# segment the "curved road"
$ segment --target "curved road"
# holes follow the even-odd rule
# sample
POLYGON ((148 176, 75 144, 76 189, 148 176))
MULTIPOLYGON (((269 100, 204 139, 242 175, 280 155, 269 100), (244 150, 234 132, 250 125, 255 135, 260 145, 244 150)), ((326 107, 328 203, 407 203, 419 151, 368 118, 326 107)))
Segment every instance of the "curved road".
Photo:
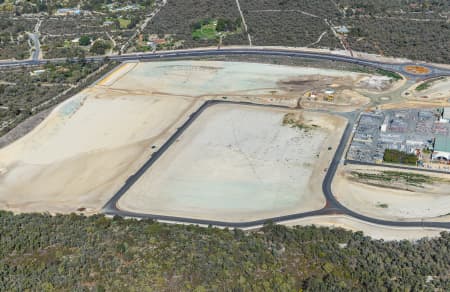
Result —
MULTIPOLYGON (((344 214, 368 222, 381 225, 404 227, 432 227, 450 229, 450 222, 431 222, 391 221, 372 218, 355 212, 342 205, 334 196, 331 189, 331 184, 338 166, 343 156, 346 144, 350 137, 354 123, 354 119, 350 119, 324 179, 322 187, 327 203, 324 208, 316 211, 288 215, 247 222, 229 222, 188 218, 137 213, 117 209, 117 202, 125 193, 192 123, 208 106, 228 101, 207 101, 195 112, 189 118, 149 159, 134 175, 130 176, 122 187, 107 203, 103 209, 104 214, 117 215, 126 217, 147 218, 177 222, 234 227, 252 227, 261 225, 268 221, 279 222, 313 216, 336 214, 344 214)), ((417 65, 417 63, 387 63, 331 54, 277 49, 250 48, 230 49, 225 49, 220 50, 214 49, 185 50, 157 53, 127 54, 108 57, 109 59, 119 61, 133 61, 157 59, 163 60, 184 57, 220 56, 233 55, 247 55, 278 56, 346 62, 400 73, 410 79, 426 79, 441 76, 450 76, 450 70, 424 63, 418 64, 429 69, 429 73, 421 75, 411 74, 405 70, 405 66, 412 65, 417 65)), ((59 62, 67 60, 61 57, 60 59, 14 61, 0 62, 0 67, 31 66, 39 65, 51 62, 59 62)), ((102 61, 104 57, 87 57, 86 60, 93 61, 102 61)), ((259 106, 265 106, 241 102, 233 102, 231 103, 259 106)))
POLYGON ((209 220, 142 213, 122 210, 117 207, 117 202, 157 160, 203 112, 208 107, 221 103, 230 103, 238 105, 248 105, 260 107, 272 107, 293 109, 286 106, 263 105, 246 102, 238 102, 214 100, 210 100, 205 102, 202 106, 189 116, 188 120, 155 152, 151 156, 147 161, 136 173, 129 177, 125 183, 115 195, 107 202, 103 208, 103 213, 114 216, 116 215, 124 217, 145 218, 176 222, 196 224, 243 228, 259 226, 269 221, 276 222, 280 222, 314 216, 338 214, 347 215, 371 223, 388 226, 405 227, 430 227, 450 229, 450 222, 422 222, 400 221, 391 221, 372 218, 355 212, 342 205, 334 196, 331 189, 331 184, 346 147, 347 142, 350 138, 354 122, 353 120, 349 120, 338 147, 324 179, 322 187, 326 200, 326 206, 319 210, 275 217, 252 221, 242 222, 232 222, 209 220))
MULTIPOLYGON (((417 63, 387 63, 362 59, 341 55, 322 53, 307 52, 290 50, 263 48, 225 48, 223 49, 202 49, 180 50, 165 52, 128 54, 108 56, 109 59, 119 61, 133 61, 140 60, 163 59, 186 57, 196 57, 236 55, 250 55, 273 56, 281 56, 297 58, 308 58, 312 59, 336 61, 351 63, 381 69, 392 71, 400 73, 409 78, 414 79, 426 79, 441 76, 450 76, 450 69, 443 68, 424 63, 419 64, 429 69, 430 73, 421 75, 411 74, 405 70, 405 66, 412 65, 417 65, 417 63)), ((31 66, 43 64, 51 62, 58 62, 65 61, 65 58, 56 58, 58 59, 36 60, 12 61, 6 61, 0 62, 0 67, 31 66)), ((85 58, 89 61, 102 61, 106 56, 95 56, 85 58)))

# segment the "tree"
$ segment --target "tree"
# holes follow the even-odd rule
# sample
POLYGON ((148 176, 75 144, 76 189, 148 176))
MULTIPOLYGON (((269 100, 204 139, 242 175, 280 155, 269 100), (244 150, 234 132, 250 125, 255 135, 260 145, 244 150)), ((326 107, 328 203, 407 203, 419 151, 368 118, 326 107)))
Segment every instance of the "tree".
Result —
POLYGON ((95 41, 90 50, 93 53, 97 55, 102 55, 106 53, 106 49, 107 50, 111 48, 111 43, 107 41, 103 40, 98 40, 96 41, 95 41))
POLYGON ((91 40, 89 36, 81 36, 79 40, 79 44, 82 46, 87 46, 91 44, 91 40))
POLYGON ((220 18, 219 20, 218 18, 216 29, 219 32, 227 32, 234 31, 235 29, 235 25, 232 21, 228 19, 224 19, 220 18))

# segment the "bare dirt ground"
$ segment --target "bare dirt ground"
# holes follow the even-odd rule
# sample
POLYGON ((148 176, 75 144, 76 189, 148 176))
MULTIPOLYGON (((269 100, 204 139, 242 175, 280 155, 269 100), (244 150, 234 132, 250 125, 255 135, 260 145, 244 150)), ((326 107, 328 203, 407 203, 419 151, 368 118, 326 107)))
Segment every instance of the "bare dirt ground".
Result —
POLYGON ((0 208, 25 212, 72 212, 79 209, 87 213, 97 212, 123 182, 142 162, 151 151, 150 146, 162 142, 170 135, 170 130, 189 109, 197 106, 196 101, 186 97, 150 96, 131 92, 117 92, 103 85, 99 85, 86 90, 61 104, 37 127, 27 135, 14 143, 0 150, 0 208))
POLYGON ((145 92, 196 97, 217 98, 227 97, 228 99, 261 103, 284 105, 295 107, 299 105, 306 109, 313 109, 350 111, 369 103, 369 99, 356 91, 375 90, 369 85, 361 84, 362 80, 370 79, 370 75, 359 73, 311 68, 282 66, 278 65, 251 63, 208 61, 176 61, 174 62, 152 62, 144 65, 139 64, 128 74, 124 76, 119 85, 114 85, 113 88, 127 90, 131 88, 137 88, 145 92), (303 103, 303 95, 313 89, 322 90, 335 87, 339 92, 336 97, 336 102, 330 103, 325 102, 317 103, 311 102, 303 103), (146 81, 135 76, 147 75, 146 81))
POLYGON ((450 97, 450 77, 443 77, 431 82, 430 81, 426 81, 416 84, 412 86, 402 94, 405 97, 410 100, 415 100, 426 101, 428 100, 432 102, 442 102, 446 103, 450 97), (417 87, 424 83, 425 82, 430 83, 430 86, 423 90, 416 90, 417 87))
POLYGON ((10 131, 4 135, 0 137, 0 149, 6 146, 19 139, 31 131, 45 119, 50 113, 53 109, 53 107, 46 110, 40 112, 30 117, 19 124, 14 128, 10 131))
POLYGON ((350 209, 360 213, 371 217, 392 220, 421 221, 419 220, 450 221, 450 194, 448 191, 450 184, 450 175, 442 174, 426 173, 418 171, 406 171, 394 169, 365 166, 347 165, 339 168, 332 185, 334 194, 340 202, 350 209), (383 171, 393 171, 388 175, 392 180, 374 180, 357 178, 351 173, 374 174, 379 174, 383 171), (408 183, 401 179, 394 173, 419 174, 419 180, 423 176, 429 177, 430 182, 417 183, 417 178, 414 178, 408 183))
MULTIPOLYGON (((347 75, 355 81, 367 75, 342 71, 248 63, 192 61, 177 61, 172 62, 127 63, 112 72, 94 86, 85 90, 56 107, 45 120, 25 136, 0 150, 0 208, 20 212, 36 212, 65 213, 79 210, 88 214, 98 212, 107 200, 111 197, 130 175, 134 173, 155 149, 169 137, 205 99, 210 99, 227 97, 231 100, 243 100, 296 106, 299 92, 280 88, 279 81, 304 76, 325 76, 332 78, 343 78, 347 75)), ((312 176, 313 185, 322 183, 319 176, 312 176)), ((331 157, 333 150, 322 157, 331 157)))
POLYGON ((369 236, 375 239, 382 239, 386 241, 401 240, 418 240, 428 236, 430 238, 439 236, 442 231, 447 231, 443 229, 431 228, 415 228, 393 227, 377 225, 366 222, 350 217, 342 215, 333 215, 329 216, 320 216, 294 220, 283 223, 284 225, 291 226, 307 226, 311 225, 335 228, 342 228, 354 231, 363 231, 364 235, 369 236))
POLYGON ((324 114, 295 111, 285 119, 287 111, 283 110, 233 105, 220 104, 207 109, 167 152, 140 179, 122 198, 119 202, 120 209, 137 212, 233 222, 253 220, 320 209, 326 204, 321 189, 322 179, 331 158, 329 155, 339 142, 334 133, 341 132, 345 123, 342 119, 324 114))
POLYGON ((380 105, 377 108, 380 110, 406 109, 431 108, 448 107, 449 107, 450 103, 448 99, 446 98, 444 99, 436 99, 412 100, 408 100, 399 102, 387 103, 380 105))
MULTIPOLYGON (((0 208, 20 212, 34 212, 67 213, 79 210, 88 214, 98 212, 104 204, 162 143, 207 99, 218 99, 290 106, 292 110, 263 109, 244 106, 222 105, 209 108, 141 179, 119 202, 119 206, 128 210, 160 214, 229 221, 243 221, 320 209, 325 203, 321 188, 323 178, 339 141, 345 124, 344 120, 332 115, 305 110, 309 108, 332 111, 345 111, 363 107, 371 100, 364 93, 375 95, 398 88, 400 83, 392 83, 363 74, 332 70, 249 63, 200 61, 175 61, 171 62, 131 63, 123 65, 97 84, 56 107, 43 122, 23 138, 0 150, 0 208), (308 103, 302 98, 308 90, 325 90, 331 88, 336 91, 335 101, 331 104, 322 100, 308 103), (281 125, 285 116, 289 111, 302 123, 293 125, 281 125), (300 105, 304 110, 294 109, 300 105)), ((442 190, 449 189, 446 183, 425 187, 426 193, 387 189, 372 185, 368 186, 350 179, 341 170, 333 185, 339 200, 355 211, 375 217, 400 220, 422 218, 426 220, 450 220, 448 195, 442 190)), ((391 231, 347 218, 327 218, 312 218, 301 222, 338 226, 363 231, 374 237, 395 238, 396 230, 391 231)), ((436 230, 416 230, 421 236, 438 234, 436 230)), ((413 229, 408 229, 400 238, 412 238, 413 229)), ((437 84, 427 90, 442 92, 442 85, 437 84)))

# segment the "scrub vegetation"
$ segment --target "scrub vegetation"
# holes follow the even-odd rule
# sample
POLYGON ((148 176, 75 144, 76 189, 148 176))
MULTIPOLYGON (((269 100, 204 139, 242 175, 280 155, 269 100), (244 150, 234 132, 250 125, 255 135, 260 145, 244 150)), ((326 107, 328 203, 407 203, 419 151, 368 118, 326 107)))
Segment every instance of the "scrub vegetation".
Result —
MULTIPOLYGON (((285 0, 281 1, 263 0, 246 0, 239 3, 254 45, 294 46, 299 47, 304 46, 318 48, 344 49, 343 45, 356 51, 442 63, 450 63, 448 48, 450 40, 449 5, 448 1, 425 1, 387 0, 366 1, 354 0, 285 0), (346 27, 343 33, 336 32, 338 27, 346 27)), ((80 1, 0 1, 0 58, 25 58, 29 57, 26 31, 31 31, 38 20, 38 13, 48 13, 41 26, 41 43, 46 57, 60 56, 58 50, 64 53, 71 52, 63 44, 85 35, 106 40, 113 39, 115 44, 113 51, 117 53, 161 1, 147 0, 119 1, 100 1, 94 0, 82 1, 80 8, 83 12, 79 15, 54 16, 58 8, 75 8, 80 1), (12 30, 12 37, 2 29, 2 22, 9 22, 8 30, 12 30), (30 28, 28 22, 33 24, 30 28)), ((128 52, 149 50, 148 46, 139 38, 146 41, 150 36, 172 36, 176 48, 188 48, 218 45, 218 40, 212 27, 207 28, 200 34, 192 27, 202 20, 225 20, 233 23, 241 17, 235 0, 216 1, 212 0, 170 0, 148 24, 140 37, 133 40, 128 52)), ((223 40, 223 45, 248 45, 249 41, 244 29, 238 29, 223 40)), ((168 49, 162 46, 157 49, 168 49)))
POLYGON ((445 79, 445 77, 439 77, 437 78, 431 79, 424 82, 419 85, 414 89, 417 91, 423 91, 431 87, 435 82, 445 79))
POLYGON ((85 62, 75 63, 69 62, 54 64, 47 64, 40 67, 19 68, 5 69, 0 72, 0 135, 5 134, 25 119, 56 104, 78 92, 94 81, 113 67, 115 63, 106 62, 85 62))
POLYGON ((290 126, 292 128, 297 128, 306 132, 318 128, 319 126, 314 124, 308 125, 310 124, 305 123, 301 114, 295 113, 289 113, 285 115, 283 119, 282 124, 286 126, 290 126))
POLYGON ((351 174, 355 177, 359 179, 373 182, 388 183, 401 182, 406 184, 406 185, 418 187, 423 187, 424 184, 432 184, 436 182, 447 182, 449 181, 441 178, 433 177, 421 174, 404 172, 394 171, 384 171, 373 173, 360 172, 356 171, 352 171, 351 174))
POLYGON ((268 224, 260 230, 246 233, 240 230, 205 228, 189 225, 168 225, 145 220, 108 219, 100 215, 88 217, 73 215, 55 216, 34 214, 14 215, 8 212, 0 212, 0 291, 28 290, 51 291, 78 290, 83 291, 127 291, 132 287, 137 291, 155 290, 160 291, 213 290, 258 291, 311 291, 340 290, 363 291, 371 290, 406 291, 445 291, 450 285, 450 259, 449 254, 450 234, 444 232, 439 238, 416 241, 386 242, 365 237, 361 232, 353 233, 344 230, 312 227, 290 227, 268 224))

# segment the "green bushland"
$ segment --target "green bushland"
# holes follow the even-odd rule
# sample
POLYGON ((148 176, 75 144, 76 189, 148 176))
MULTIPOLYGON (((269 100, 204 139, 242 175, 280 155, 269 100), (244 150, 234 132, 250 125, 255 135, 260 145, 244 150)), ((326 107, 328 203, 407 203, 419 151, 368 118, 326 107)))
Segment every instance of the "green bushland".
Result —
POLYGON ((112 45, 110 41, 102 40, 100 39, 95 41, 90 49, 90 52, 96 55, 103 55, 105 54, 107 50, 111 49, 112 45))
POLYGON ((412 154, 404 153, 406 152, 390 149, 386 149, 384 153, 383 159, 385 162, 392 163, 398 163, 412 165, 416 165, 418 159, 416 155, 412 154))
POLYGON ((29 117, 58 103, 77 93, 117 65, 117 63, 105 60, 104 62, 72 62, 68 61, 59 63, 49 63, 39 67, 27 67, 6 69, 0 72, 0 80, 6 83, 0 85, 0 106, 4 108, 0 112, 0 123, 9 123, 9 125, 0 130, 0 136, 4 135, 20 123, 29 117), (55 101, 48 102, 54 97, 70 88, 72 87, 68 92, 55 101), (39 69, 43 69, 46 71, 33 77, 30 73, 39 69), (41 107, 35 108, 44 103, 47 105, 41 107))
POLYGON ((79 39, 79 45, 83 46, 87 46, 91 44, 91 38, 89 36, 83 35, 85 36, 81 36, 79 39))
POLYGON ((450 234, 444 232, 440 238, 419 240, 414 242, 373 240, 358 232, 354 233, 340 229, 317 228, 313 226, 291 228, 279 225, 268 224, 259 230, 248 232, 227 229, 207 228, 190 225, 172 225, 157 223, 150 220, 127 220, 120 218, 108 219, 101 215, 87 217, 75 215, 24 214, 14 215, 9 212, 0 212, 0 291, 9 291, 302 291, 445 291, 450 285, 450 262, 449 258, 450 234), (432 276, 434 280, 427 282, 427 276, 432 276))

